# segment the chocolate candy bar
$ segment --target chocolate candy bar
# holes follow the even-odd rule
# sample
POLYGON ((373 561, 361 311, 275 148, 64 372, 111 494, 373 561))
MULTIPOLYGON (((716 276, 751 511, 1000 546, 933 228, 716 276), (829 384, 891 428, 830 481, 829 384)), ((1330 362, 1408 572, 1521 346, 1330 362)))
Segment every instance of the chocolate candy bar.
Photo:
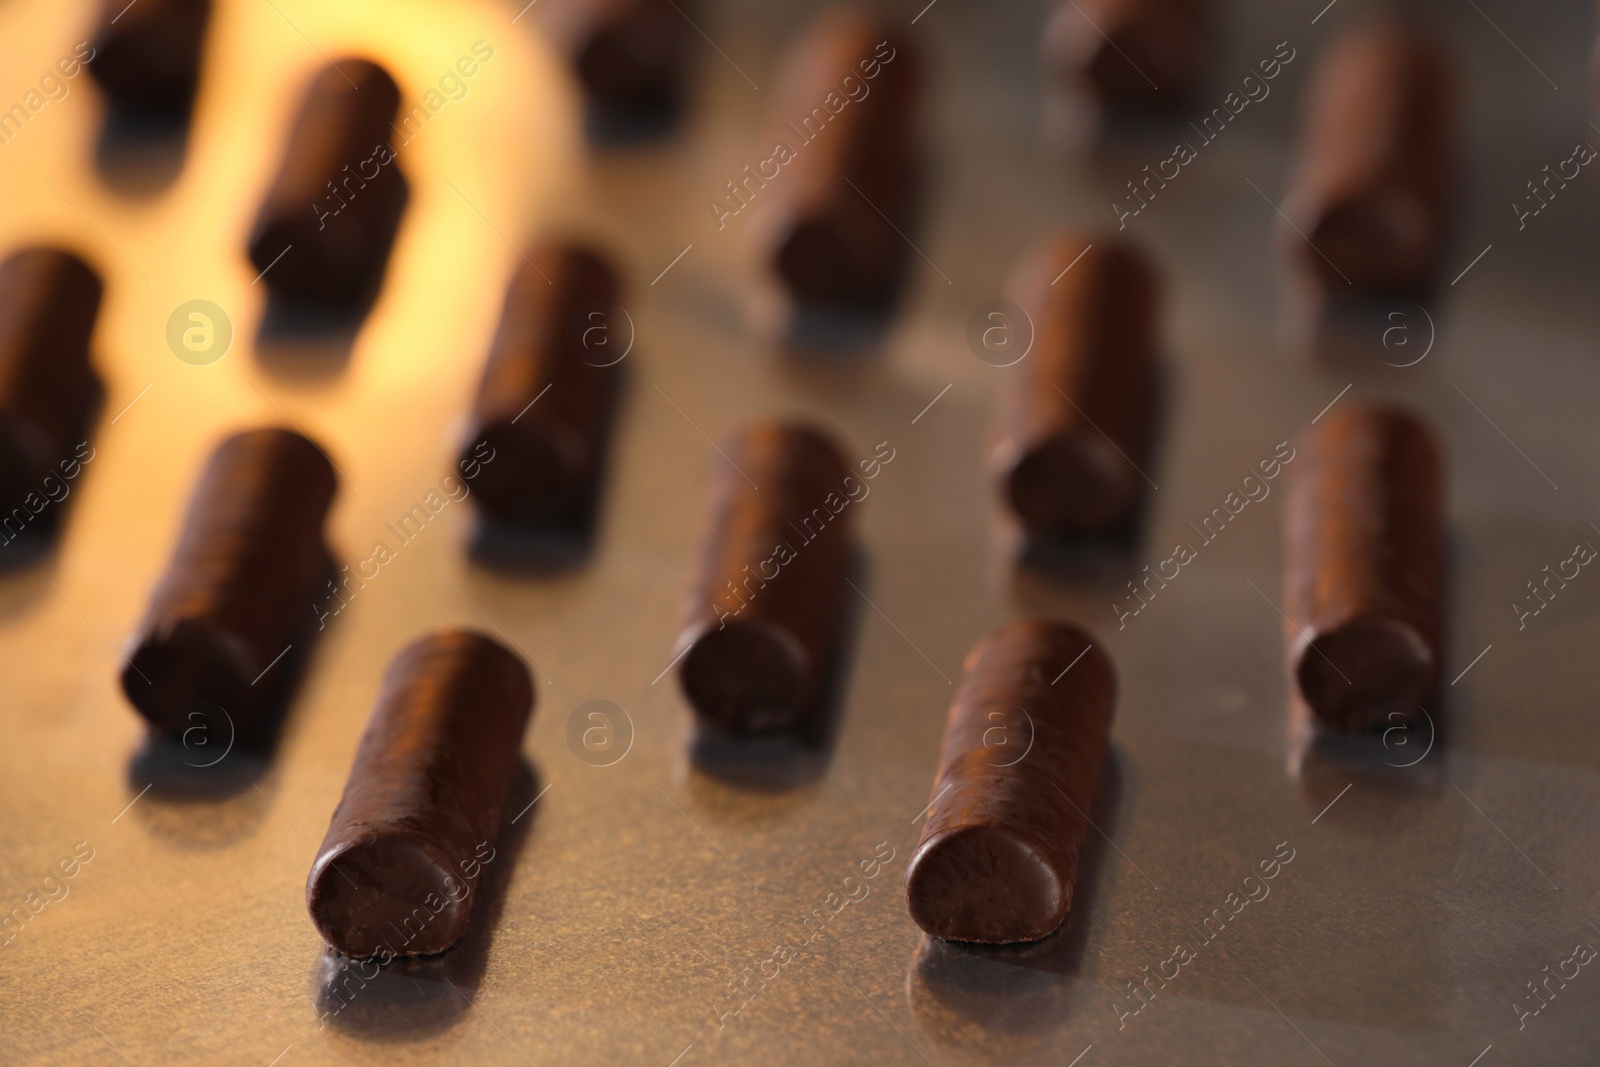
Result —
POLYGON ((92 39, 92 62, 85 64, 113 105, 134 113, 186 115, 199 86, 201 55, 212 6, 209 0, 103 0, 100 22, 92 39))
POLYGON ((1108 110, 1176 111, 1193 100, 1209 65, 1213 24, 1212 4, 1207 0, 1080 0, 1059 7, 1044 34, 1043 55, 1047 77, 1068 94, 1084 94, 1108 110))
MULTIPOLYGON (((675 119, 683 103, 690 46, 694 43, 693 27, 684 11, 676 9, 674 0, 545 0, 538 9, 544 28, 570 58, 600 132, 658 127, 675 119)), ((688 8, 691 0, 676 0, 688 8)))
POLYGON ((1391 728, 1422 720, 1424 710, 1433 710, 1441 669, 1442 552, 1444 492, 1441 451, 1432 431, 1416 417, 1395 407, 1348 404, 1331 411, 1305 442, 1306 457, 1298 467, 1287 509, 1286 633, 1289 665, 1296 693, 1321 725, 1347 731, 1391 728))
POLYGON ((702 723, 725 733, 747 735, 791 731, 816 709, 835 661, 848 590, 852 499, 864 490, 827 436, 807 426, 761 422, 747 429, 725 448, 726 461, 719 459, 712 499, 711 522, 699 568, 691 584, 679 643, 681 688, 702 723))
POLYGON ((965 676, 951 707, 932 802, 920 841, 907 867, 906 884, 910 916, 926 933, 947 940, 993 943, 1027 942, 1044 938, 1060 926, 1071 906, 1082 848, 1106 756, 1116 695, 1116 681, 1111 662, 1086 633, 1074 627, 1033 619, 1009 624, 979 643, 967 657, 965 676))
POLYGON ((465 933, 473 908, 476 877, 493 856, 534 695, 533 681, 519 656, 490 638, 468 631, 442 631, 420 638, 401 651, 391 663, 338 805, 307 881, 307 906, 316 929, 331 946, 351 957, 427 955, 448 950, 465 933))
POLYGON ((76 476, 85 457, 88 421, 103 391, 90 360, 89 348, 104 289, 96 271, 74 255, 56 248, 36 247, 16 251, 0 265, 0 534, 8 544, 32 525, 67 480, 76 476))
POLYGON ((581 521, 596 497, 623 371, 620 362, 632 340, 631 323, 618 311, 619 282, 610 264, 596 252, 574 244, 551 244, 537 250, 513 278, 482 380, 462 455, 463 470, 473 462, 473 454, 487 442, 496 461, 483 465, 472 491, 480 511, 492 520, 515 525, 571 524, 581 521))
POLYGON ((1453 90, 1445 56, 1428 38, 1400 23, 1380 22, 1343 40, 1322 61, 1310 88, 1301 156, 1291 190, 1283 205, 1282 243, 1321 293, 1336 297, 1419 297, 1425 295, 1436 274, 1446 235, 1453 180, 1453 90))
POLYGON ((1104 535, 1127 524, 1141 501, 1157 399, 1158 287, 1154 267, 1135 247, 1108 236, 1064 234, 1049 240, 1017 274, 1013 287, 1016 301, 1032 320, 1032 350, 1000 373, 1007 375, 999 430, 989 458, 1003 497, 1026 531, 1036 535, 1104 535))
POLYGON ((319 630, 317 606, 325 600, 334 567, 323 537, 324 520, 336 491, 335 470, 317 445, 295 432, 273 428, 244 431, 224 440, 213 453, 192 496, 182 532, 167 571, 154 590, 121 680, 125 695, 156 732, 169 736, 216 719, 220 737, 247 736, 266 724, 286 696, 302 660, 319 630), (216 716, 219 708, 231 728, 216 716))
POLYGON ((850 9, 836 9, 819 20, 790 55, 784 66, 763 159, 733 180, 711 206, 720 226, 748 205, 769 198, 772 206, 762 234, 778 278, 798 306, 831 311, 880 313, 899 291, 913 250, 906 235, 913 229, 919 172, 918 103, 918 63, 901 31, 850 9))
POLYGON ((312 83, 293 126, 280 169, 264 201, 248 245, 250 258, 273 294, 301 304, 354 308, 376 295, 409 191, 389 140, 400 100, 399 88, 383 68, 365 60, 347 58, 319 73, 312 83))

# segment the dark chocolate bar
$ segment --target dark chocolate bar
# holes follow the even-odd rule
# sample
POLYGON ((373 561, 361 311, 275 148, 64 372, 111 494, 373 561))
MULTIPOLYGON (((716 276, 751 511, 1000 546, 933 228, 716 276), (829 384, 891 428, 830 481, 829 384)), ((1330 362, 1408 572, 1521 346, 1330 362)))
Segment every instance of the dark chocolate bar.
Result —
POLYGON ((346 58, 320 72, 309 87, 291 131, 281 166, 263 203, 249 243, 249 258, 272 293, 298 303, 352 308, 373 297, 379 287, 409 191, 389 140, 400 100, 399 89, 387 71, 370 61, 346 58))
POLYGON ((93 453, 87 442, 88 423, 103 391, 90 359, 90 344, 104 290, 97 272, 73 254, 57 248, 35 247, 16 251, 0 264, 0 534, 8 544, 27 529, 41 529, 33 523, 93 453))
POLYGON ((100 20, 92 39, 92 61, 85 65, 113 104, 130 112, 160 115, 188 113, 200 83, 201 56, 212 9, 211 0, 103 0, 100 20))
POLYGON ((729 182, 716 214, 720 223, 749 203, 771 202, 760 232, 777 276, 796 304, 806 309, 875 314, 884 310, 900 289, 914 251, 910 244, 917 204, 920 164, 918 61, 902 30, 850 9, 835 9, 822 17, 791 52, 781 76, 767 141, 759 146, 763 159, 729 182))
POLYGON ((926 933, 947 940, 993 943, 1028 942, 1046 937, 1061 925, 1071 906, 1080 858, 1107 753, 1117 689, 1112 663, 1085 632, 1072 626, 1026 619, 1006 626, 984 639, 968 656, 965 676, 951 707, 933 797, 920 841, 907 867, 906 884, 910 916, 926 933))
POLYGON ((477 876, 492 861, 534 696, 533 680, 520 657, 488 637, 469 631, 440 631, 416 640, 391 662, 342 795, 307 880, 307 906, 318 932, 337 950, 352 957, 401 957, 443 953, 465 933, 476 898, 477 876))
POLYGON ((794 424, 760 423, 747 429, 722 450, 727 458, 717 460, 710 524, 699 568, 691 584, 680 639, 679 685, 702 722, 724 732, 744 735, 789 731, 817 707, 836 657, 848 588, 851 552, 852 484, 860 484, 829 439, 814 429, 794 424))
POLYGON ((1012 286, 1015 299, 1032 321, 1032 348, 1012 366, 999 369, 1007 378, 998 435, 989 457, 1004 499, 1025 529, 1035 535, 1104 535, 1126 524, 1142 498, 1157 400, 1158 286, 1154 267, 1137 248, 1108 235, 1063 234, 1049 240, 1019 271, 1012 286))
POLYGON ((1286 634, 1290 669, 1296 692, 1321 725, 1347 731, 1385 729, 1418 721, 1434 707, 1441 671, 1442 558, 1444 493, 1441 448, 1429 427, 1404 409, 1348 403, 1330 412, 1303 445, 1306 457, 1298 467, 1287 508, 1286 634))
POLYGON ((483 465, 472 491, 480 511, 493 520, 514 525, 568 525, 582 521, 597 493, 623 371, 620 362, 633 338, 631 324, 620 312, 618 277, 608 261, 592 250, 575 244, 551 244, 536 250, 511 281, 462 452, 463 469, 486 441, 496 462, 483 465))
POLYGON ((697 37, 686 13, 677 6, 692 7, 691 0, 545 0, 537 10, 545 28, 570 59, 593 115, 603 129, 658 126, 676 117, 684 102, 690 51, 697 37))
POLYGON ((1109 110, 1176 112, 1193 101, 1213 57, 1213 12, 1210 0, 1080 0, 1060 6, 1044 33, 1043 56, 1047 76, 1065 93, 1083 94, 1109 110))
POLYGON ((1321 293, 1331 297, 1423 297, 1433 283, 1446 240, 1454 174, 1453 86, 1446 58, 1429 38, 1399 22, 1379 22, 1344 39, 1321 62, 1310 88, 1300 160, 1283 212, 1280 235, 1285 248, 1321 293))
POLYGON ((231 728, 217 721, 218 737, 251 735, 278 711, 302 659, 320 631, 318 605, 325 602, 334 567, 323 537, 324 521, 336 491, 335 471, 317 444, 290 430, 271 428, 241 432, 223 441, 212 455, 193 494, 180 538, 166 573, 155 588, 120 681, 127 698, 158 734, 173 736, 197 725, 210 729, 220 708, 231 728))

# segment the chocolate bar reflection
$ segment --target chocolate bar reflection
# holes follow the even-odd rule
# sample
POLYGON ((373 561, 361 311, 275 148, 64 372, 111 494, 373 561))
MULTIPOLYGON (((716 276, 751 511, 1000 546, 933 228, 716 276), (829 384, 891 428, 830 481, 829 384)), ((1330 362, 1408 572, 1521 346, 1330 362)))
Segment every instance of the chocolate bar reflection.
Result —
POLYGON ((1301 701, 1292 701, 1286 749, 1286 772, 1296 784, 1304 809, 1323 823, 1372 832, 1393 832, 1420 820, 1420 802, 1430 803, 1450 789, 1450 776, 1445 717, 1424 712, 1413 722, 1396 722, 1384 730, 1363 734, 1338 733, 1318 727, 1301 701))

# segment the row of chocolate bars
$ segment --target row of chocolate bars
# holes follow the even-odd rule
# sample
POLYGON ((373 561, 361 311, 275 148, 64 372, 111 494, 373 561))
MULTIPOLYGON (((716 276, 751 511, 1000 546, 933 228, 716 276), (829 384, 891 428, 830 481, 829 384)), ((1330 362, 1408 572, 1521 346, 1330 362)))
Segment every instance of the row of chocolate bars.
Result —
MULTIPOLYGON (((915 43, 899 25, 842 7, 820 16, 787 56, 757 157, 709 203, 717 225, 753 206, 769 218, 758 230, 776 278, 797 312, 874 317, 890 312, 909 274, 925 167, 922 127, 924 64, 915 43)), ((1335 298, 1420 297, 1431 289, 1445 244, 1454 178, 1454 92, 1449 61, 1429 33, 1412 23, 1394 20, 1368 23, 1331 49, 1309 91, 1303 156, 1282 210, 1282 237, 1315 289, 1335 298)), ((423 126, 447 101, 431 88, 408 110, 390 73, 369 60, 346 58, 321 71, 309 88, 249 244, 250 259, 276 297, 298 304, 358 311, 377 294, 408 191, 390 134, 423 126)), ((1139 213, 1253 101, 1263 100, 1296 51, 1285 41, 1206 113, 1192 109, 1205 83, 1216 21, 1211 0, 1088 0, 1063 6, 1044 32, 1044 67, 1060 112, 1092 115, 1101 129, 1149 112, 1179 115, 1172 154, 1129 180, 1112 209, 1120 227, 1139 213)), ((676 0, 544 0, 534 14, 572 63, 596 138, 633 138, 671 131, 684 107, 692 22, 676 0)), ((199 86, 210 0, 145 0, 127 7, 108 0, 87 67, 107 93, 112 119, 186 120, 199 86)), ((492 46, 461 58, 448 77, 472 77, 492 46)))
MULTIPOLYGON (((1091 637, 1073 626, 1027 620, 1001 629, 974 649, 953 706, 926 827, 907 874, 911 915, 930 934, 956 940, 1014 943, 1048 936, 1066 916, 1110 734, 1116 687, 1111 662, 1091 637), (989 744, 994 714, 1023 709, 1032 746, 1015 762, 989 744)), ((461 874, 475 846, 498 834, 535 692, 521 657, 485 636, 451 630, 415 641, 392 663, 306 889, 313 920, 331 946, 356 957, 442 952, 459 938, 471 913, 461 874)), ((197 728, 249 738, 279 720, 334 596, 354 595, 363 577, 335 564, 322 532, 338 479, 323 449, 295 432, 259 428, 224 440, 199 479, 175 553, 133 641, 121 684, 159 737, 197 728)), ((1308 440, 1289 507, 1288 639, 1297 705, 1329 728, 1354 732, 1412 722, 1431 704, 1440 673, 1442 478, 1438 445, 1425 425, 1400 410, 1345 404, 1308 440)), ((854 501, 884 455, 851 467, 828 436, 808 426, 760 422, 722 449, 704 552, 690 589, 676 663, 681 687, 702 729, 738 739, 792 732, 817 715, 843 651, 854 501)), ((1155 272, 1139 250, 1112 236, 1057 237, 1019 270, 1016 295, 1038 326, 1032 351, 1009 371, 992 466, 1000 497, 1034 538, 1104 538, 1130 529, 1142 507, 1139 470, 1153 439, 1159 303, 1155 272)), ((552 241, 512 281, 459 463, 485 523, 523 537, 581 527, 593 518, 622 370, 585 346, 583 327, 616 307, 618 278, 599 253, 552 241)), ((915 199, 910 44, 865 16, 836 11, 814 26, 790 67, 790 99, 816 100, 830 130, 804 153, 773 264, 797 301, 831 310, 880 305, 898 289, 905 251, 895 222, 915 199), (874 80, 872 94, 834 111, 835 89, 874 80)), ((1331 62, 1296 204, 1313 215, 1314 271, 1375 293, 1414 290, 1430 274, 1443 217, 1444 96, 1412 32, 1390 25, 1357 38, 1331 62)), ((352 60, 316 78, 251 244, 278 296, 327 302, 366 300, 380 279, 405 196, 397 167, 384 167, 347 202, 352 214, 316 227, 315 201, 369 154, 399 105, 395 83, 376 65, 352 60)), ((5 370, 4 497, 25 509, 88 424, 99 388, 88 354, 102 286, 92 269, 61 250, 30 249, 0 265, 0 364, 5 370)), ((99 52, 116 56, 115 37, 207 5, 143 0, 99 52)), ((1100 50, 1084 56, 1085 83, 1111 98, 1131 84, 1100 50)), ((1142 578, 1151 593, 1172 574, 1142 578)))

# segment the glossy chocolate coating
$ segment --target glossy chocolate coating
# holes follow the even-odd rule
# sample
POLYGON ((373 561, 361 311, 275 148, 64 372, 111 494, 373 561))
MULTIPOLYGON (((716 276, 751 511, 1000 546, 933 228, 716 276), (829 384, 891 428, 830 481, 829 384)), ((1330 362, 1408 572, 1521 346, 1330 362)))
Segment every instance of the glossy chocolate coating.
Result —
POLYGON ((597 253, 575 244, 552 244, 535 251, 511 281, 462 452, 463 470, 485 441, 496 460, 483 466, 471 489, 479 510, 494 520, 516 524, 564 523, 580 520, 597 491, 623 371, 620 362, 631 342, 631 324, 618 312, 619 282, 610 264, 597 253))
POLYGON ((84 443, 88 422, 101 393, 101 384, 90 362, 89 348, 103 293, 102 283, 93 269, 73 254, 56 248, 36 247, 17 251, 0 264, 0 525, 7 543, 28 526, 35 511, 26 504, 31 494, 37 502, 49 495, 44 479, 76 470, 76 461, 84 458, 75 447, 84 443), (13 516, 13 510, 21 508, 24 516, 13 516))
POLYGON ((538 14, 554 41, 568 54, 590 104, 603 118, 618 120, 658 120, 672 117, 681 107, 685 93, 686 73, 694 30, 684 10, 675 10, 675 2, 689 8, 691 0, 545 0, 538 14))
POLYGON ((113 104, 138 112, 168 113, 188 111, 198 88, 203 45, 212 7, 211 0, 115 0, 103 0, 100 22, 92 39, 93 59, 86 66, 113 104))
POLYGON ((1025 529, 1034 534, 1103 535, 1126 523, 1139 505, 1155 415, 1158 288, 1154 267, 1136 248, 1107 235, 1062 234, 1051 239, 1018 271, 1012 289, 1015 302, 1029 314, 1034 328, 1033 346, 1024 358, 998 372, 1006 376, 998 436, 991 452, 991 464, 1005 501, 1025 529))
POLYGON ((1290 668, 1297 693, 1321 725, 1349 731, 1386 728, 1411 722, 1433 707, 1441 671, 1442 552, 1444 495, 1441 450, 1430 428, 1403 409, 1347 403, 1329 413, 1305 441, 1287 507, 1286 635, 1290 668))
POLYGON ((1428 38, 1398 22, 1381 22, 1345 38, 1321 62, 1310 87, 1300 162, 1283 210, 1288 220, 1280 225, 1281 242, 1321 291, 1331 296, 1424 296, 1435 276, 1446 236, 1453 181, 1453 91, 1447 61, 1428 38))
POLYGON ((911 917, 927 934, 948 940, 999 943, 1035 941, 1057 930, 1070 909, 1084 840, 1106 757, 1117 690, 1112 663, 1085 632, 1072 626, 1026 619, 1003 627, 978 644, 967 658, 965 676, 950 709, 939 774, 922 836, 906 870, 907 899, 911 917))
POLYGON ((836 9, 824 15, 798 43, 784 64, 766 143, 759 146, 764 161, 772 157, 775 144, 788 145, 796 155, 773 175, 763 161, 740 178, 722 199, 737 207, 740 198, 769 199, 772 206, 761 235, 782 285, 801 307, 877 313, 897 294, 914 251, 906 239, 913 229, 920 169, 918 127, 919 80, 917 58, 901 30, 850 9, 836 9))
POLYGON ((533 681, 519 656, 486 636, 467 631, 440 631, 409 644, 391 663, 338 805, 307 881, 307 906, 318 931, 331 946, 349 956, 414 956, 443 952, 465 933, 475 900, 473 880, 481 847, 496 841, 534 698, 533 681))
POLYGON ((729 460, 717 459, 709 529, 701 562, 690 587, 678 650, 689 649, 680 662, 678 681, 701 722, 731 734, 756 734, 789 731, 816 708, 836 656, 848 588, 854 503, 849 502, 846 479, 853 476, 836 446, 820 432, 802 425, 758 422, 722 448, 729 460))
POLYGON ((1175 111, 1193 100, 1210 63, 1214 20, 1211 0, 1079 0, 1074 4, 1061 4, 1045 31, 1043 51, 1046 74, 1067 92, 1084 93, 1111 110, 1175 111))
POLYGON ((318 606, 325 601, 333 564, 323 537, 324 520, 336 491, 335 470, 317 445, 295 432, 271 428, 246 431, 225 439, 213 453, 192 496, 182 532, 165 575, 155 588, 121 680, 126 697, 159 734, 174 735, 192 725, 191 714, 220 706, 238 735, 249 735, 278 708, 295 673, 293 666, 317 637, 318 606), (292 645, 293 655, 278 662, 292 645))
POLYGON ((310 86, 290 134, 282 165, 262 205, 248 248, 251 261, 273 293, 298 302, 350 306, 372 296, 379 285, 409 192, 390 141, 400 98, 398 86, 383 68, 366 60, 346 58, 320 72, 310 86))

